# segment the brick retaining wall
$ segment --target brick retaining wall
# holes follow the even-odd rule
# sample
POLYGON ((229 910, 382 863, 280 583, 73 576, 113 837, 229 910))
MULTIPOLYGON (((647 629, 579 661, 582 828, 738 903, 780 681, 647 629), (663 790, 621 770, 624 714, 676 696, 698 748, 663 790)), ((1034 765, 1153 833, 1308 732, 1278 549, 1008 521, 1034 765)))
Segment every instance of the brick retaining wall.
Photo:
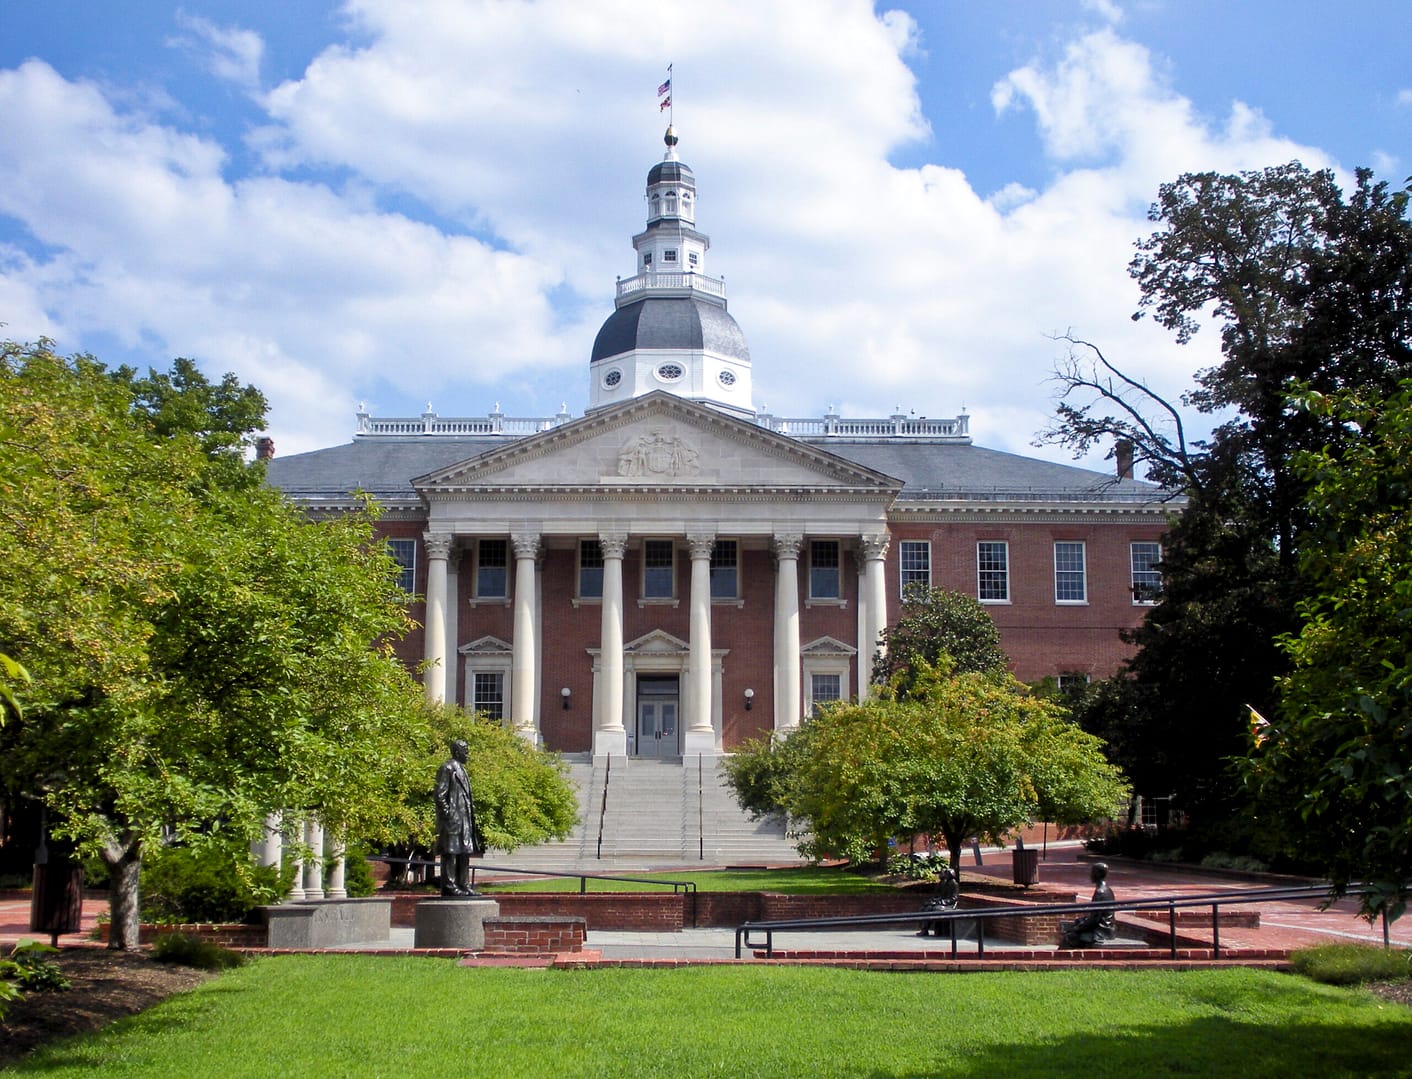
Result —
MULTIPOLYGON (((221 946, 240 949, 266 947, 267 931, 264 925, 198 923, 184 924, 156 924, 142 923, 139 928, 139 940, 148 943, 159 937, 176 934, 181 934, 202 939, 221 946)), ((95 938, 106 943, 109 939, 110 923, 104 922, 95 927, 95 938)))
POLYGON ((488 952, 510 954, 549 954, 582 952, 586 934, 585 920, 580 917, 548 917, 522 916, 489 918, 484 921, 484 950, 488 952))

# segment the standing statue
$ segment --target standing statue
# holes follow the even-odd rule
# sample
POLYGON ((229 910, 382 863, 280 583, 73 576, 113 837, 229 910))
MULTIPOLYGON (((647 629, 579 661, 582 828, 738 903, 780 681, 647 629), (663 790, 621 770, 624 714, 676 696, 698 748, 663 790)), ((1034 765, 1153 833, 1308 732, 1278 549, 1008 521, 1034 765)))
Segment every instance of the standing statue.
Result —
MULTIPOLYGON (((1116 925, 1116 916, 1112 909, 1091 912, 1065 927, 1062 946, 1068 948, 1082 947, 1114 940, 1116 925)), ((1107 883, 1108 866, 1103 862, 1095 862, 1091 868, 1090 877, 1095 886, 1091 901, 1095 903, 1113 902, 1116 897, 1107 883)))
POLYGON ((464 897, 476 894, 469 886, 469 858, 482 852, 478 839, 471 785, 465 766, 468 756, 468 744, 459 738, 450 744, 451 758, 442 765, 437 774, 434 792, 437 816, 437 849, 442 856, 441 893, 444 897, 464 897))

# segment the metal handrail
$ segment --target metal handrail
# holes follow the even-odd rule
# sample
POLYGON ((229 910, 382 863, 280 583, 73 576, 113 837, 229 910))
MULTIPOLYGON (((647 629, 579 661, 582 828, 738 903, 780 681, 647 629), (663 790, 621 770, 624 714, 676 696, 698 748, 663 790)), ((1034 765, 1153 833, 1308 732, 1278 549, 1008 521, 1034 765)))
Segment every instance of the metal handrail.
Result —
MULTIPOLYGON (((981 923, 990 918, 1007 918, 1054 914, 1073 914, 1111 911, 1168 910, 1170 957, 1177 958, 1176 909, 1210 905, 1212 912, 1212 958, 1220 957, 1219 920, 1221 907, 1264 901, 1313 898, 1333 899, 1328 885, 1302 885, 1240 891, 1231 891, 1125 900, 1044 904, 1020 907, 983 906, 936 911, 926 910, 896 914, 844 916, 809 919, 788 919, 742 923, 735 930, 735 957, 742 958, 742 946, 753 950, 761 946, 750 941, 750 932, 755 931, 765 933, 764 949, 766 958, 773 958, 773 936, 778 931, 816 931, 849 927, 864 927, 923 922, 929 925, 943 921, 948 925, 952 958, 958 956, 957 921, 975 920, 981 923)), ((1349 885, 1344 894, 1351 897, 1364 894, 1370 890, 1362 885, 1349 885)), ((978 956, 984 956, 984 938, 979 924, 976 936, 978 956)), ((1383 912, 1383 939, 1388 940, 1388 920, 1383 912)))
MULTIPOLYGON (((470 882, 473 889, 477 870, 516 874, 567 878, 580 880, 580 894, 586 894, 586 880, 598 880, 671 886, 674 894, 695 894, 698 886, 694 881, 676 881, 635 876, 625 876, 587 873, 575 871, 555 871, 490 865, 483 863, 473 863, 470 867, 470 882)), ((368 856, 365 860, 386 863, 433 866, 439 865, 435 859, 402 858, 385 856, 368 856)))

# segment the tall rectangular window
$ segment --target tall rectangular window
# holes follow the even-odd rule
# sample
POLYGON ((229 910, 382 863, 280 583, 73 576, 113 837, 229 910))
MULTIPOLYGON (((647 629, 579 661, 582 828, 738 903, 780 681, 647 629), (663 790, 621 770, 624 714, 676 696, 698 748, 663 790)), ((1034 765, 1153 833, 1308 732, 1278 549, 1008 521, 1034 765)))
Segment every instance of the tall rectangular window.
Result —
POLYGON ((736 599, 739 594, 738 559, 738 546, 735 540, 717 540, 713 547, 710 563, 710 580, 711 598, 716 599, 736 599))
POLYGON ((501 539, 480 539, 477 548, 476 593, 477 598, 505 598, 508 594, 508 541, 501 539))
POLYGON ((1131 552, 1131 580, 1133 604, 1150 605, 1157 603, 1161 590, 1161 576, 1157 567, 1161 557, 1161 545, 1154 542, 1132 542, 1130 546, 1131 552))
POLYGON ((904 540, 900 542, 899 559, 900 581, 901 594, 906 597, 909 587, 930 588, 931 583, 930 568, 930 541, 920 541, 904 540))
POLYGON ((841 599, 840 549, 838 540, 815 540, 810 542, 809 591, 810 598, 819 599, 841 599))
POLYGON ((977 543, 977 597, 982 602, 1009 602, 1008 577, 1008 543, 1001 541, 982 541, 977 543))
POLYGON ((650 599, 671 599, 674 595, 675 576, 674 553, 674 542, 670 540, 655 540, 649 539, 644 541, 643 550, 643 597, 650 599))
POLYGON ((809 714, 813 715, 821 706, 841 700, 842 694, 842 675, 835 673, 813 673, 810 678, 810 703, 809 714))
POLYGON ((601 599, 603 584, 603 558, 599 540, 581 540, 579 548, 578 593, 579 598, 601 599))
POLYGON ((1087 601, 1086 588, 1085 546, 1083 542, 1069 541, 1055 541, 1054 546, 1055 598, 1057 603, 1083 603, 1087 601))
POLYGON ((416 543, 414 539, 394 539, 387 540, 390 555, 401 568, 397 585, 405 592, 412 593, 415 589, 416 543))
POLYGON ((473 695, 472 710, 483 714, 488 718, 499 721, 504 719, 504 673, 499 671, 491 672, 475 672, 473 679, 473 695))

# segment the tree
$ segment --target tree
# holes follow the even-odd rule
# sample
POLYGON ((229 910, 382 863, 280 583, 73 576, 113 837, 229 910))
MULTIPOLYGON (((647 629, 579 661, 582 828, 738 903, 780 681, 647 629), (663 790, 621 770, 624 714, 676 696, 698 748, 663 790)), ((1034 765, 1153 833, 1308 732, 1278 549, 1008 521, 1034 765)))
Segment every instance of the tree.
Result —
POLYGON ((959 592, 913 585, 906 590, 901 617, 884 631, 885 648, 875 659, 873 673, 874 683, 891 685, 895 693, 905 697, 925 667, 937 664, 943 655, 948 655, 956 673, 1006 671, 1009 660, 1000 645, 1000 635, 990 615, 974 597, 959 592))
POLYGON ((891 839, 926 833, 943 838, 957 872, 964 841, 975 834, 999 842, 1010 829, 1041 815, 1061 823, 1082 823, 1115 814, 1127 800, 1128 788, 1117 769, 1103 758, 1100 741, 1066 720, 1054 700, 1033 695, 1006 673, 952 673, 948 659, 937 670, 922 666, 907 698, 885 696, 858 704, 836 704, 823 710, 782 743, 758 742, 741 750, 726 764, 728 778, 742 805, 758 814, 783 811, 802 826, 798 849, 808 857, 843 855, 856 862, 867 861, 891 839))
POLYGON ((1350 431, 1339 454, 1328 448, 1299 455, 1294 464, 1308 483, 1309 533, 1301 551, 1301 570, 1310 592, 1299 605, 1300 629, 1280 641, 1293 667, 1283 679, 1277 720, 1273 725, 1256 716, 1246 776, 1263 822, 1289 851, 1324 869, 1339 894, 1357 880, 1374 889, 1362 898, 1364 913, 1400 917, 1412 892, 1412 605, 1412 525, 1405 512, 1412 499, 1412 383, 1385 400, 1367 392, 1303 396, 1304 406, 1350 431))
POLYGON ((1292 465, 1298 454, 1327 446, 1337 456, 1349 433, 1330 418, 1290 404, 1296 385, 1329 394, 1351 386, 1389 389, 1412 370, 1412 225, 1407 218, 1407 197, 1359 170, 1353 192, 1346 199, 1331 175, 1294 164, 1236 175, 1188 174, 1162 187, 1148 217, 1161 226, 1139 245, 1130 269, 1142 292, 1137 319, 1149 313, 1184 342, 1198 332, 1203 315, 1213 316, 1221 334, 1223 362, 1197 373, 1195 387, 1174 405, 1122 371, 1088 343, 1070 337, 1070 356, 1057 374, 1062 393, 1055 423, 1040 439, 1084 451, 1109 439, 1129 442, 1151 478, 1187 498, 1163 545, 1161 600, 1130 638, 1135 657, 1082 715, 1087 728, 1103 732, 1144 791, 1177 794, 1199 824, 1230 820, 1240 788, 1229 780, 1227 760, 1242 753, 1245 705, 1273 709, 1277 680, 1289 667, 1275 641, 1297 627, 1296 607, 1309 591, 1299 572, 1299 548, 1309 525, 1306 478, 1292 465), (1208 441, 1188 442, 1180 407, 1222 418, 1208 441))
MULTIPOLYGON (((0 649, 26 665, 34 680, 23 692, 24 718, 0 728, 0 766, 10 790, 42 796, 59 834, 102 856, 112 876, 113 947, 132 947, 137 941, 137 878, 143 847, 154 842, 199 843, 257 836, 268 812, 317 813, 331 828, 359 834, 396 813, 395 777, 413 761, 407 750, 425 739, 419 691, 389 646, 410 625, 393 562, 372 534, 371 511, 311 524, 277 493, 252 481, 227 432, 215 440, 154 417, 183 415, 180 386, 164 382, 162 408, 150 409, 127 374, 110 372, 90 357, 60 358, 42 343, 0 346, 0 440, 7 463, 0 491, 0 649)), ((181 385, 204 398, 206 384, 190 370, 179 371, 181 385)))

